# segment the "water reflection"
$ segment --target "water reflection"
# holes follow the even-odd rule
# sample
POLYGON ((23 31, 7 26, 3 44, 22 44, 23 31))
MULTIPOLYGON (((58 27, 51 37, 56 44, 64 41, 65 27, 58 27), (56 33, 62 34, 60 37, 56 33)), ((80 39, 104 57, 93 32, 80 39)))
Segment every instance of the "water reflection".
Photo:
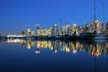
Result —
POLYGON ((71 53, 71 51, 74 55, 75 54, 80 51, 81 52, 85 52, 94 56, 99 56, 103 54, 103 53, 108 55, 108 41, 57 41, 59 40, 55 41, 35 41, 29 40, 15 39, 9 39, 5 42, 10 43, 16 43, 20 44, 21 47, 27 47, 25 48, 30 49, 34 47, 35 47, 35 51, 34 51, 36 54, 40 54, 41 53, 41 49, 48 49, 54 53, 56 54, 56 53, 60 52, 71 53))

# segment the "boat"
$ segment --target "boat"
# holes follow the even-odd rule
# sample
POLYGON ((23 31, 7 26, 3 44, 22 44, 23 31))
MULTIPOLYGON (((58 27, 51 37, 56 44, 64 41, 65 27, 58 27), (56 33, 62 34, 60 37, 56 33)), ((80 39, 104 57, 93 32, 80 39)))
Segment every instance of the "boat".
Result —
POLYGON ((94 40, 107 40, 108 39, 108 35, 104 34, 95 34, 94 40))
MULTIPOLYGON (((104 32, 100 31, 100 32, 97 31, 100 29, 98 29, 100 26, 101 30, 103 30, 103 28, 101 28, 102 24, 101 22, 99 27, 99 23, 97 19, 96 18, 96 0, 94 0, 94 21, 93 21, 95 28, 94 26, 95 30, 93 35, 93 39, 96 40, 107 40, 108 38, 108 36, 105 32, 107 28, 105 28, 104 32)), ((108 24, 103 23, 103 27, 106 27, 107 25, 108 24)))

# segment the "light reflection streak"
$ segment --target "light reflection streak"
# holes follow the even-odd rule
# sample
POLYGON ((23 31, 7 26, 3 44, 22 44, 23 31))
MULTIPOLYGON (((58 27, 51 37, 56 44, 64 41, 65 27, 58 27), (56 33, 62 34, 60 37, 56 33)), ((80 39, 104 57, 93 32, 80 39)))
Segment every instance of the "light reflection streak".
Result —
POLYGON ((48 49, 55 53, 57 53, 61 51, 67 53, 73 52, 71 53, 75 54, 79 51, 86 52, 94 56, 99 56, 103 54, 101 53, 104 53, 108 55, 108 42, 87 42, 89 43, 82 41, 70 41, 72 42, 68 41, 67 42, 65 41, 35 41, 29 40, 15 39, 9 39, 5 42, 10 43, 18 43, 22 46, 20 47, 26 47, 28 49, 34 48, 35 47, 36 48, 35 51, 36 54, 40 54, 41 52, 40 48, 41 49, 48 49))

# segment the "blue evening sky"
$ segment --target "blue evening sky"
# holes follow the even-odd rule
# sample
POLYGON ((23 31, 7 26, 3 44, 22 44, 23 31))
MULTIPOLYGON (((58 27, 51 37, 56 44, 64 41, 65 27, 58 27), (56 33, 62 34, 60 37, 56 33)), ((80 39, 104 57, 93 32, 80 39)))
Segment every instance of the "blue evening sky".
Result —
MULTIPOLYGON (((75 23, 82 26, 89 22, 92 22, 93 20, 93 0, 0 0, 0 33, 4 34, 13 33, 17 33, 28 28, 35 29, 35 25, 38 24, 40 24, 42 28, 47 28, 51 26, 56 23, 60 26, 61 26, 65 23, 69 23, 71 26, 74 22, 75 23)), ((107 14, 108 12, 107 3, 108 5, 108 0, 95 0, 97 1, 96 5, 97 9, 97 19, 98 19, 102 21, 104 16, 106 21, 108 16, 107 14)))

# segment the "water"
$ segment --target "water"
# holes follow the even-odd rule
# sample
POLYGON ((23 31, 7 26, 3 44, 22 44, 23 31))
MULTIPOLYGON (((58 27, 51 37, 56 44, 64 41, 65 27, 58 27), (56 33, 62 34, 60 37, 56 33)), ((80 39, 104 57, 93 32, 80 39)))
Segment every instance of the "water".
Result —
POLYGON ((15 39, 13 40, 8 40, 0 42, 0 72, 80 72, 108 72, 108 42, 106 41, 71 41, 35 41, 29 40, 27 41, 23 40, 15 39))

